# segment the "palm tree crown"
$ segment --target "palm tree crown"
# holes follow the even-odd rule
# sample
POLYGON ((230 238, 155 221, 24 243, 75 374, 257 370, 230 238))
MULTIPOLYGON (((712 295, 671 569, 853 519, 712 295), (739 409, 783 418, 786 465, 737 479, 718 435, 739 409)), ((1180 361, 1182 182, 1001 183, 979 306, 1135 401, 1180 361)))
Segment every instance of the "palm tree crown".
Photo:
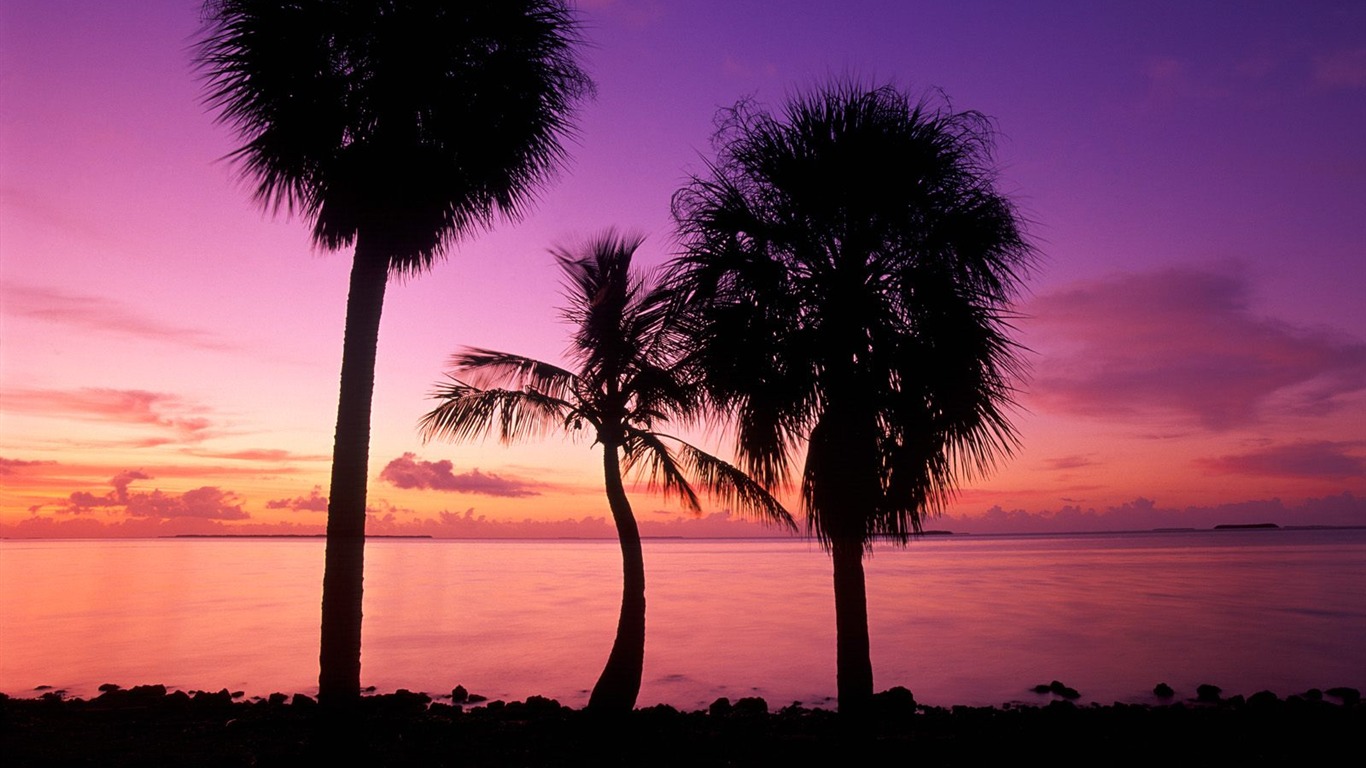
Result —
POLYGON ((532 193, 559 167, 576 104, 593 87, 576 62, 577 25, 560 0, 488 0, 484 2, 439 3, 404 0, 357 2, 350 0, 209 0, 205 10, 210 22, 198 49, 198 62, 207 79, 208 101, 245 141, 231 156, 255 186, 255 197, 266 209, 296 211, 312 222, 314 242, 330 251, 347 246, 364 233, 399 272, 422 272, 452 239, 491 222, 496 214, 519 215, 532 193))
MULTIPOLYGON (((697 356, 712 396, 735 416, 738 452, 747 471, 770 486, 787 478, 792 460, 806 448, 800 488, 808 526, 836 554, 837 610, 855 599, 847 584, 863 609, 862 550, 879 534, 903 540, 946 503, 957 485, 1010 453, 1017 440, 1007 417, 1020 362, 1009 332, 1007 309, 1033 256, 1013 206, 994 190, 989 125, 978 113, 952 113, 909 98, 894 89, 843 84, 795 99, 776 117, 745 101, 728 111, 715 140, 718 156, 705 177, 696 177, 675 197, 675 212, 687 249, 676 261, 676 289, 688 294, 697 356)), ((846 655, 867 657, 865 611, 862 650, 843 641, 859 620, 841 621, 841 709, 871 695, 871 669, 846 686, 846 655)))
POLYGON ((790 515, 770 494, 735 467, 661 430, 667 422, 696 418, 703 402, 681 363, 681 338, 675 321, 677 305, 671 292, 632 272, 631 259, 641 240, 609 233, 593 241, 581 256, 562 250, 555 252, 566 275, 568 305, 563 316, 576 327, 569 353, 578 373, 516 355, 471 348, 453 356, 450 379, 433 394, 441 403, 419 422, 423 437, 467 440, 496 435, 504 442, 514 442, 555 429, 588 436, 603 447, 607 496, 621 543, 625 584, 617 635, 609 661, 590 698, 590 709, 611 712, 630 711, 639 692, 644 646, 644 574, 639 533, 622 482, 623 471, 639 473, 667 495, 676 495, 694 513, 701 509, 694 482, 713 495, 767 521, 793 526, 790 515))

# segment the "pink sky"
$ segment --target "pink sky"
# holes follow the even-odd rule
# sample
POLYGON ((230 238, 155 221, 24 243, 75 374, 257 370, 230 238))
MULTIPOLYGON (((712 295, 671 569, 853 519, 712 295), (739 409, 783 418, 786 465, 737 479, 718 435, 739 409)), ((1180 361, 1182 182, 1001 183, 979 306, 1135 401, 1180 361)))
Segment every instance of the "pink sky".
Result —
MULTIPOLYGON (((777 107, 792 92, 844 74, 945 92, 956 109, 978 109, 997 120, 1001 188, 1019 202, 1045 261, 1021 307, 1020 340, 1035 351, 1019 424, 1024 446, 999 473, 964 490, 943 527, 970 531, 1123 528, 1244 522, 1366 524, 1366 143, 1366 7, 1359 3, 1159 3, 812 2, 596 0, 580 4, 598 96, 584 108, 570 166, 526 219, 468 239, 429 274, 390 288, 381 332, 371 455, 372 531, 475 536, 610 535, 596 454, 586 443, 423 445, 414 428, 449 354, 467 343, 558 361, 567 341, 551 245, 575 243, 610 225, 647 234, 643 260, 659 265, 672 253, 669 196, 704 163, 716 109, 747 96, 777 107)), ((312 252, 304 223, 262 215, 222 158, 236 141, 203 107, 188 53, 198 27, 198 2, 9 0, 0 14, 0 535, 142 535, 167 532, 319 530, 331 447, 349 255, 312 252)), ((642 491, 634 499, 648 534, 755 532, 716 513, 696 520, 642 491)))

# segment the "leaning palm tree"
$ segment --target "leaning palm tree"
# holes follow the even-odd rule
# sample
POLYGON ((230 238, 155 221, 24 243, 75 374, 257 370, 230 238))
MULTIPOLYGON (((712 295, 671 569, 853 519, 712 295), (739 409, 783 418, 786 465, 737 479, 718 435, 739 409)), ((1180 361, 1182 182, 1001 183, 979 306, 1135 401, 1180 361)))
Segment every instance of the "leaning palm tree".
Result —
POLYGON ((343 704, 359 696, 362 583, 370 418, 378 328, 388 278, 426 272, 454 241, 492 223, 496 218, 520 216, 534 191, 560 167, 573 112, 592 86, 576 62, 577 24, 561 0, 482 0, 478 2, 434 3, 411 0, 208 0, 197 62, 207 82, 207 102, 244 142, 230 157, 253 186, 255 201, 268 211, 296 213, 311 222, 314 245, 329 251, 355 245, 348 298, 329 502, 322 616, 319 699, 343 704))
POLYGON ((613 715, 633 709, 641 685, 645 640, 645 579, 640 534, 624 487, 623 474, 636 471, 667 495, 677 495, 688 509, 698 513, 700 506, 693 482, 742 511, 796 529, 789 514, 767 491, 731 465, 660 429, 669 421, 695 418, 701 405, 698 389, 689 381, 682 362, 672 294, 631 272, 631 258, 641 240, 608 233, 590 243, 581 256, 561 249, 555 252, 567 278, 568 306, 563 316, 577 327, 569 353, 578 372, 512 354, 471 348, 454 355, 448 380, 433 395, 441 403, 420 420, 423 437, 467 440, 496 435, 507 444, 561 428, 571 435, 586 434, 602 447, 606 495, 622 551, 624 584, 616 637, 605 667, 590 696, 589 710, 613 715))
POLYGON ((960 483, 992 468, 1017 442, 1007 416, 1021 362, 1009 335, 1009 305, 1033 256, 1012 204, 994 189, 989 125, 978 113, 957 113, 909 98, 892 87, 866 88, 848 82, 795 98, 778 117, 744 101, 725 113, 716 138, 717 157, 704 176, 694 177, 675 197, 675 213, 686 247, 674 264, 676 286, 690 301, 691 333, 711 397, 734 416, 739 465, 768 486, 783 480, 804 449, 800 493, 808 527, 832 553, 837 629, 837 682, 840 711, 857 713, 871 702, 873 687, 862 558, 876 536, 904 541, 949 500, 960 483))

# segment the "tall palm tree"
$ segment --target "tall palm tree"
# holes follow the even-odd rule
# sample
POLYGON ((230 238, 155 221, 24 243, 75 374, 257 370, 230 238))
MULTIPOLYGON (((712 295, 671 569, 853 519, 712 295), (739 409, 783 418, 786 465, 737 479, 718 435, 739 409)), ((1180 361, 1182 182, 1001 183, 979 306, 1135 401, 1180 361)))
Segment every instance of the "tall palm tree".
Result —
POLYGON ((624 584, 617 633, 606 665, 590 696, 589 710, 611 714, 632 710, 641 684, 645 639, 645 577, 640 535, 624 486, 623 473, 635 471, 668 495, 677 495, 690 511, 701 511, 690 477, 720 499, 762 519, 795 528, 789 514, 767 491, 733 466, 660 429, 670 421, 696 417, 702 402, 680 359, 680 339, 674 322, 676 305, 670 292, 631 272, 631 258, 642 240, 608 233, 591 242, 581 256, 562 249, 555 252, 566 275, 568 306, 562 315, 576 327, 569 353, 579 369, 575 372, 517 355, 472 348, 454 355, 449 379, 433 395, 441 403, 421 419, 420 428, 425 438, 474 439, 496 434, 506 444, 562 428, 571 435, 591 436, 602 449, 606 494, 622 551, 624 584))
POLYGON ((904 541, 945 505, 961 482, 988 470, 1017 443, 1007 414, 1021 362, 1010 338, 1008 306, 1033 257, 1012 204, 994 189, 989 125, 978 113, 949 111, 887 87, 840 83, 793 99, 778 117, 744 101, 726 112, 714 142, 719 157, 675 195, 674 208, 686 248, 674 263, 676 288, 688 296, 696 353, 714 399, 734 414, 741 467, 770 487, 784 479, 804 448, 800 493, 808 527, 832 553, 836 610, 838 691, 841 712, 859 712, 869 705, 873 691, 862 558, 876 536, 904 541))
POLYGON ((343 704, 359 696, 362 586, 370 414, 379 323, 388 277, 417 275, 429 269, 452 242, 503 217, 518 217, 537 188, 558 170, 576 106, 592 87, 576 61, 577 24, 561 0, 483 0, 478 2, 438 3, 413 0, 208 0, 196 61, 207 82, 207 102, 244 143, 229 156, 253 185, 255 201, 268 211, 296 213, 311 222, 314 245, 329 251, 355 245, 348 298, 328 514, 320 654, 320 699, 343 704))

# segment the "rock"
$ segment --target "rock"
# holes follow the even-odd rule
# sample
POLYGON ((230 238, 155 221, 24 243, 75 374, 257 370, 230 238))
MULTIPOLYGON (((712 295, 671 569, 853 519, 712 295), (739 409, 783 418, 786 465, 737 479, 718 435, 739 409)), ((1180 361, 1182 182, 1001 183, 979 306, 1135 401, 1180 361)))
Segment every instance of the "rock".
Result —
POLYGON ((318 705, 315 699, 303 694, 297 693, 292 696, 290 703, 291 706, 305 708, 318 705))
POLYGON ((228 706, 232 704, 233 698, 230 692, 226 688, 214 693, 199 691, 194 693, 192 700, 196 705, 203 706, 228 706))
POLYGON ((712 702, 708 709, 708 715, 715 717, 722 717, 730 714, 732 710, 732 705, 728 698, 721 697, 712 702))
POLYGON ((1319 689, 1315 688, 1311 688, 1303 694, 1303 698, 1312 701, 1322 701, 1323 697, 1323 692, 1319 689))
POLYGON ((768 711, 768 706, 766 700, 761 697, 744 697, 735 702, 733 709, 733 714, 744 715, 767 715, 768 711))
POLYGON ((1077 690, 1067 686, 1057 680, 1053 680, 1048 687, 1049 692, 1069 700, 1074 700, 1080 697, 1080 694, 1077 690))
POLYGON ((389 698, 394 701, 407 703, 414 703, 422 705, 424 707, 431 702, 430 696, 425 693, 417 692, 416 693, 404 688, 399 688, 389 698))
POLYGON ((558 716, 562 708, 561 704, 555 699, 537 695, 531 695, 523 702, 512 702, 507 707, 507 712, 521 717, 532 718, 548 718, 558 716))
POLYGON ((1247 699, 1248 706, 1259 707, 1271 707, 1281 703, 1279 698, 1272 691, 1266 690, 1255 693, 1247 699))
POLYGON ((1209 684, 1199 684, 1196 690, 1197 696, 1197 700, 1201 702, 1214 703, 1220 701, 1221 688, 1217 686, 1209 684))
POLYGON ((1361 694, 1359 690, 1351 687, 1335 687, 1327 690, 1327 695, 1335 697, 1341 700, 1344 705, 1354 706, 1360 703, 1361 699, 1361 694))
POLYGON ((915 715, 917 704, 911 691, 901 686, 896 686, 885 691, 874 694, 874 707, 881 714, 885 716, 906 716, 915 715))
POLYGON ((468 700, 469 694, 466 688, 462 685, 457 685, 452 691, 451 697, 454 703, 463 703, 468 700))
POLYGON ((145 702, 153 702, 161 699, 165 697, 167 693, 167 689, 164 685, 159 684, 155 685, 143 685, 135 686, 126 692, 130 698, 145 702))
POLYGON ((1174 690, 1167 684, 1164 682, 1156 685, 1153 690, 1154 695, 1159 698, 1166 699, 1171 698, 1174 694, 1174 690))

